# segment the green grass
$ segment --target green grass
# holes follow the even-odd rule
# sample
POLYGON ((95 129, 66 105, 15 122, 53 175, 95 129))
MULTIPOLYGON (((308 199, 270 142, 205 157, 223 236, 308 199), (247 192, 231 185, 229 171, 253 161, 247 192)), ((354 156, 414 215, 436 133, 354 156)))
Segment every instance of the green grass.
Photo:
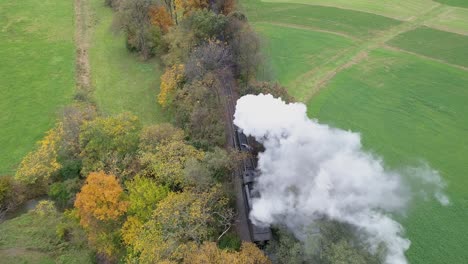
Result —
POLYGON ((393 26, 398 25, 400 22, 396 20, 368 13, 350 10, 341 9, 333 7, 316 6, 290 3, 264 3, 257 0, 242 1, 242 5, 246 12, 249 19, 254 22, 265 22, 282 23, 305 26, 322 30, 325 30, 352 36, 356 38, 367 38, 393 26))
POLYGON ((93 33, 91 38, 90 57, 92 83, 94 90, 95 99, 101 112, 105 114, 116 114, 125 111, 129 111, 137 115, 145 124, 160 122, 167 119, 157 103, 156 97, 159 92, 159 80, 161 72, 156 61, 143 62, 139 59, 137 54, 133 54, 128 52, 125 46, 124 35, 111 32, 111 26, 114 13, 111 9, 104 6, 102 0, 91 0, 94 21, 97 23, 92 28, 93 33))
MULTIPOLYGON (((269 60, 274 76, 279 76, 278 80, 282 85, 291 86, 297 77, 313 70, 321 64, 331 59, 335 56, 339 55, 340 51, 353 45, 353 41, 347 38, 327 33, 313 31, 305 29, 285 27, 263 23, 254 24, 256 30, 266 39, 265 44, 262 50, 269 60)), ((298 90, 291 90, 293 96, 302 96, 294 93, 298 90)))
POLYGON ((460 7, 468 8, 468 1, 464 0, 434 0, 434 1, 448 5, 460 7))
POLYGON ((413 30, 402 34, 396 37, 389 42, 390 45, 409 51, 455 64, 466 67, 468 67, 468 36, 461 35, 423 27, 413 30))
POLYGON ((74 89, 74 66, 75 55, 74 42, 73 1, 50 0, 38 2, 31 0, 2 0, 0 4, 0 59, 0 110, 1 114, 0 119, 0 174, 13 174, 15 166, 21 161, 22 157, 34 147, 36 141, 40 140, 46 131, 54 125, 60 107, 71 101, 74 89))
MULTIPOLYGON (((383 16, 404 20, 411 18, 413 16, 418 15, 430 9, 435 4, 430 0, 410 0, 412 1, 404 0, 381 1, 369 0, 264 0, 266 2, 296 3, 312 5, 332 6, 340 8, 360 11, 364 12, 373 13, 383 16)), ((459 1, 465 1, 463 0, 458 0, 459 1)))
POLYGON ((424 24, 430 27, 442 30, 461 34, 468 35, 468 9, 462 8, 451 7, 446 9, 448 10, 431 20, 424 24))
POLYGON ((433 200, 414 203, 408 212, 408 217, 401 220, 412 243, 411 248, 407 253, 410 263, 464 263, 468 258, 468 252, 465 247, 468 234, 466 222, 468 218, 468 178, 466 174, 468 167, 466 160, 468 153, 468 103, 468 72, 441 63, 399 52, 384 50, 375 50, 368 59, 338 74, 321 93, 308 104, 310 116, 318 118, 320 122, 361 133, 365 147, 382 156, 389 167, 396 169, 415 164, 422 160, 428 162, 431 167, 438 170, 448 184, 447 192, 452 204, 447 207, 440 206, 433 200))
MULTIPOLYGON (((57 263, 70 264, 74 263, 79 264, 93 263, 93 256, 92 252, 85 248, 85 244, 81 245, 63 241, 58 238, 56 232, 56 227, 60 222, 62 217, 60 213, 54 214, 50 214, 41 217, 31 212, 29 212, 0 224, 0 264, 32 263, 51 264, 57 263)), ((78 238, 82 240, 85 238, 78 238)))

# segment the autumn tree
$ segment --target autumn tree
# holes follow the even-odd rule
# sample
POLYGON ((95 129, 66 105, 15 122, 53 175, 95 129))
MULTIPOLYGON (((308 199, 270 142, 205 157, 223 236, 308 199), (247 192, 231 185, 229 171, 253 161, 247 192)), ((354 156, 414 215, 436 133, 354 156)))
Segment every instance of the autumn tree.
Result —
POLYGON ((193 48, 210 39, 221 39, 223 35, 225 27, 226 27, 227 19, 224 15, 218 15, 208 10, 205 9, 201 10, 197 10, 189 14, 181 21, 177 27, 173 27, 164 37, 166 43, 168 43, 168 52, 163 57, 165 64, 169 66, 176 64, 184 64, 189 56, 193 48))
POLYGON ((207 0, 175 0, 175 4, 178 11, 179 9, 185 15, 189 14, 194 11, 197 10, 208 9, 209 5, 209 1, 207 0))
MULTIPOLYGON (((120 4, 118 18, 118 23, 125 32, 127 36, 127 48, 132 51, 136 51, 140 53, 145 60, 149 58, 163 49, 164 43, 162 39, 163 31, 159 26, 154 25, 151 21, 151 8, 157 6, 157 0, 123 0, 120 4)), ((157 19, 157 21, 163 23, 165 27, 167 24, 165 20, 157 19)))
POLYGON ((195 159, 199 160, 203 159, 204 153, 198 150, 182 141, 171 141, 165 144, 158 145, 153 153, 149 152, 142 153, 140 156, 140 161, 143 167, 141 174, 144 176, 153 178, 160 184, 166 185, 175 190, 182 188, 186 185, 186 180, 184 177, 184 170, 187 160, 191 159, 195 159))
POLYGON ((83 164, 82 174, 85 175, 93 171, 103 170, 107 172, 111 172, 121 177, 125 178, 135 173, 132 169, 136 160, 136 153, 138 149, 141 126, 137 117, 128 113, 124 113, 119 115, 111 117, 99 117, 91 121, 85 122, 80 133, 80 145, 82 150, 80 154, 83 164))
POLYGON ((223 91, 225 83, 216 74, 209 72, 199 80, 196 80, 191 83, 185 84, 183 88, 176 93, 175 99, 173 104, 174 110, 174 116, 177 122, 186 132, 189 137, 190 142, 197 147, 205 149, 209 149, 215 146, 223 146, 225 141, 225 136, 224 111, 220 95, 223 91))
POLYGON ((255 79, 257 72, 263 61, 263 57, 260 51, 260 41, 257 35, 248 23, 245 15, 239 12, 233 12, 227 17, 228 22, 225 30, 226 40, 229 44, 231 48, 236 67, 235 75, 243 81, 247 83, 255 79))
POLYGON ((57 172, 61 167, 61 166, 57 159, 58 144, 63 133, 62 125, 58 123, 57 127, 48 131, 43 140, 39 141, 37 149, 27 154, 20 163, 15 175, 15 179, 24 184, 35 185, 40 189, 45 190, 44 188, 49 182, 53 174, 57 172))
POLYGON ((226 263, 235 264, 267 264, 271 263, 267 256, 257 247, 253 243, 245 242, 243 243, 239 252, 219 249, 215 242, 205 242, 200 246, 196 249, 188 252, 184 259, 184 263, 197 264, 211 263, 216 264, 222 264, 226 263))
POLYGON ((174 25, 173 21, 169 12, 167 12, 166 8, 162 6, 152 6, 149 11, 150 13, 150 18, 151 24, 156 26, 160 28, 161 29, 163 33, 167 33, 170 27, 174 25))
POLYGON ((126 185, 128 192, 128 202, 129 200, 128 214, 136 217, 142 222, 146 222, 151 216, 153 212, 156 208, 158 203, 163 199, 169 194, 169 188, 163 185, 159 185, 151 179, 140 176, 136 176, 133 180, 127 181, 126 185))
POLYGON ((158 263, 163 260, 181 261, 187 249, 187 243, 191 242, 200 243, 208 239, 217 237, 221 230, 225 225, 225 221, 232 221, 233 213, 227 206, 228 200, 222 193, 218 187, 214 187, 209 190, 202 193, 198 193, 190 191, 186 191, 179 193, 171 193, 159 203, 151 219, 138 229, 133 247, 134 251, 138 253, 140 262, 145 263, 158 263))
POLYGON ((126 211, 128 207, 128 202, 123 199, 123 190, 115 176, 106 174, 102 172, 93 172, 88 175, 86 182, 77 196, 74 204, 80 219, 80 225, 87 231, 88 239, 98 252, 111 256, 115 255, 118 251, 120 238, 118 230, 119 222, 126 211))
POLYGON ((195 48, 192 52, 190 56, 187 61, 185 69, 185 74, 189 82, 199 79, 203 78, 208 72, 216 72, 220 73, 224 71, 229 70, 233 65, 233 60, 231 52, 228 46, 224 43, 218 40, 208 40, 207 42, 195 48))
POLYGON ((140 145, 139 150, 145 152, 155 152, 157 147, 162 144, 165 144, 174 141, 183 141, 184 137, 184 132, 180 129, 174 126, 169 123, 160 123, 162 124, 147 126, 143 128, 140 137, 140 145))
POLYGON ((174 95, 175 91, 182 86, 185 78, 184 69, 185 68, 183 64, 178 64, 171 67, 167 68, 163 75, 161 77, 160 92, 158 96, 158 101, 161 106, 166 107, 172 102, 174 95))

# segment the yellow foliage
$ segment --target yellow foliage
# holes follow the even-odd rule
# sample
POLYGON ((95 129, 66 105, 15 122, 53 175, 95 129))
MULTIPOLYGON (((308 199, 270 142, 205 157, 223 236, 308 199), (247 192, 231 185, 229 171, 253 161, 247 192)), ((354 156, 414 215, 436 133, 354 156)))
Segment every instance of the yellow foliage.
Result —
POLYGON ((143 153, 140 158, 141 164, 145 167, 143 171, 144 175, 150 177, 154 177, 159 183, 168 185, 171 187, 183 187, 185 183, 184 170, 187 160, 192 159, 201 161, 204 157, 205 153, 182 141, 172 141, 165 144, 157 145, 155 153, 143 153))
POLYGON ((76 196, 75 205, 78 211, 80 218, 80 224, 86 228, 98 221, 116 220, 127 211, 128 202, 122 200, 122 196, 123 190, 114 175, 109 175, 102 172, 93 172, 89 174, 84 185, 81 190, 76 196))
POLYGON ((161 77, 160 92, 158 96, 158 101, 161 106, 166 107, 170 102, 172 96, 177 87, 183 82, 184 78, 184 70, 185 68, 183 64, 179 64, 166 69, 165 73, 161 77))
POLYGON ((253 243, 249 243, 243 242, 240 252, 235 252, 219 249, 215 242, 206 242, 195 250, 189 251, 184 259, 184 263, 197 264, 203 264, 207 263, 218 264, 227 264, 225 263, 233 264, 269 264, 271 263, 268 258, 264 255, 262 251, 256 247, 253 243))
POLYGON ((14 177, 19 181, 26 184, 33 184, 41 181, 45 183, 50 179, 51 175, 61 168, 61 166, 57 160, 57 151, 58 145, 63 133, 62 123, 59 123, 56 128, 50 130, 44 138, 44 139, 38 142, 38 147, 36 150, 29 153, 24 157, 14 177))
POLYGON ((125 244, 129 246, 130 246, 134 245, 137 240, 139 232, 143 226, 143 224, 137 217, 131 216, 129 217, 128 217, 126 222, 123 224, 121 232, 122 234, 122 238, 125 244))

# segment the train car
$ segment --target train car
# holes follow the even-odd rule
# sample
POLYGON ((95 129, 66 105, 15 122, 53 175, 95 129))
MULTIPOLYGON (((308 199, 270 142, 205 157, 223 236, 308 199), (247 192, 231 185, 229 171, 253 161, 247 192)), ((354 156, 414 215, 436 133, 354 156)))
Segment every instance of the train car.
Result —
MULTIPOLYGON (((252 209, 252 199, 260 196, 258 192, 254 189, 254 185, 258 176, 256 172, 252 170, 245 170, 243 176, 243 181, 245 194, 246 194, 248 210, 250 212, 252 209)), ((272 234, 269 227, 264 227, 253 224, 249 218, 249 223, 253 241, 260 244, 264 244, 272 238, 272 234)))
MULTIPOLYGON (((242 181, 243 187, 243 191, 246 203, 245 206, 250 214, 252 208, 252 199, 260 196, 259 194, 254 188, 258 175, 255 169, 256 165, 256 161, 253 156, 253 148, 250 146, 248 137, 243 133, 235 126, 235 144, 240 151, 249 154, 249 156, 243 160, 243 166, 242 181)), ((271 240, 272 236, 271 229, 268 227, 264 227, 253 224, 249 218, 248 220, 249 226, 249 230, 251 234, 252 240, 256 243, 262 245, 271 240)))

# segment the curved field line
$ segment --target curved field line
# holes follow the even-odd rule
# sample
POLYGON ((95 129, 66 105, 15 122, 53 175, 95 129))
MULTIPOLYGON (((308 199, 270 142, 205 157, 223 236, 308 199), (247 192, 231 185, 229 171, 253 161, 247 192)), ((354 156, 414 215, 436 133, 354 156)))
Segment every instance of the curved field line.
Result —
POLYGON ((431 9, 418 17, 414 17, 409 21, 403 23, 381 32, 375 37, 359 43, 357 47, 351 49, 336 60, 332 61, 328 61, 314 69, 300 76, 294 83, 292 88, 307 91, 303 97, 298 99, 304 102, 308 102, 319 90, 326 86, 333 77, 340 72, 365 59, 369 52, 385 45, 385 43, 400 34, 414 29, 424 24, 428 20, 438 15, 446 10, 446 6, 440 4, 435 6, 431 9))

